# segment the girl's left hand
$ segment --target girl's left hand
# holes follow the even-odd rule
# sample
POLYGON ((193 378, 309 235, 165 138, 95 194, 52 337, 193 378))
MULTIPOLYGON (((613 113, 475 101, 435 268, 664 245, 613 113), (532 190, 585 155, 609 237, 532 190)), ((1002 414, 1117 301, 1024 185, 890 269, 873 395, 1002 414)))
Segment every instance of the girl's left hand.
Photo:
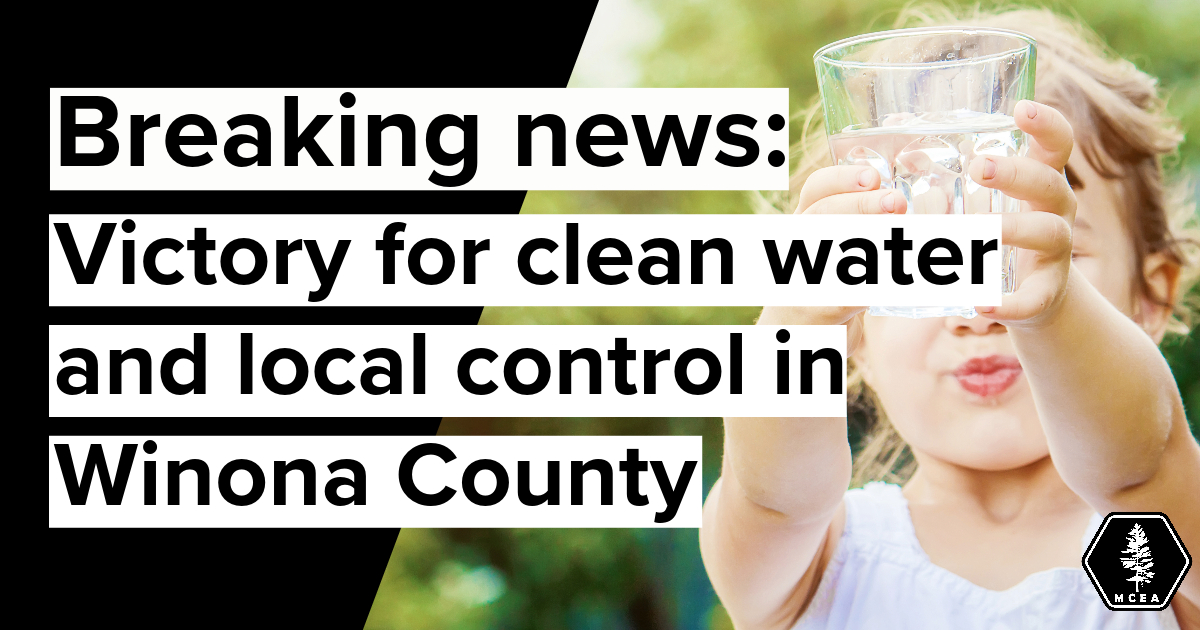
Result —
POLYGON ((976 307, 979 313, 1010 326, 1034 328, 1053 319, 1067 292, 1072 246, 1071 233, 1076 210, 1076 198, 1063 173, 1073 147, 1073 131, 1065 117, 1051 106, 1022 100, 1017 106, 1014 117, 1016 125, 1030 137, 1028 157, 981 157, 972 161, 969 171, 973 180, 985 187, 995 189, 1024 202, 1021 212, 1003 214, 1002 243, 1028 251, 1034 258, 1032 269, 1013 294, 1005 296, 1000 307, 976 307))

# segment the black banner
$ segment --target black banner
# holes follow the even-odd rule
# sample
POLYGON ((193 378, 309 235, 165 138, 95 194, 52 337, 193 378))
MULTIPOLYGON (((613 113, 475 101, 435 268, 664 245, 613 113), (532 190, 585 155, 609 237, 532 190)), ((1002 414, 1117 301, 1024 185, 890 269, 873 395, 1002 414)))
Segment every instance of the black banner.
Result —
MULTIPOLYGON (((279 5, 270 10, 241 5, 235 12, 209 5, 181 5, 179 10, 102 7, 88 13, 63 8, 38 39, 54 50, 46 72, 49 87, 565 87, 595 8, 594 1, 531 7, 443 4, 416 12, 411 4, 335 5, 279 5)), ((49 529, 43 564, 47 587, 59 604, 42 620, 45 625, 71 627, 110 623, 126 627, 273 627, 362 628, 397 536, 397 529, 49 529)), ((48 213, 252 213, 518 213, 524 196, 521 192, 100 192, 48 192, 48 213)), ((482 307, 284 308, 88 308, 50 308, 50 324, 475 324, 482 307)), ((59 418, 48 421, 48 435, 190 434, 255 435, 435 435, 439 418, 337 418, 105 419, 59 418)))

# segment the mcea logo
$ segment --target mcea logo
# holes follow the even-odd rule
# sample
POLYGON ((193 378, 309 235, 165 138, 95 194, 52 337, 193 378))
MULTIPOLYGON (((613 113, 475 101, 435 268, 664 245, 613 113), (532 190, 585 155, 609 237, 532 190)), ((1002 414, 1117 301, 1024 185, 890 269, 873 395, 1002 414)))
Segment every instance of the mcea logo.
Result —
POLYGON ((1164 610, 1169 604, 1191 565, 1191 558, 1166 515, 1161 513, 1110 513, 1104 520, 1083 557, 1083 566, 1107 607, 1113 610, 1164 610))

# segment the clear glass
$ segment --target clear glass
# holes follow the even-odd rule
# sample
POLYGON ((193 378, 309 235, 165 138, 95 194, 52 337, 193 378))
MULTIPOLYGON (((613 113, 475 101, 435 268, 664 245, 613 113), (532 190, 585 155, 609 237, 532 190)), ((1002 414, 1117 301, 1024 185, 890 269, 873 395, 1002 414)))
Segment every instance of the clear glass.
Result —
MULTIPOLYGON (((900 190, 908 202, 907 214, 955 214, 1019 211, 1019 201, 973 182, 967 169, 976 156, 1018 156, 1027 153, 1027 139, 1012 120, 1017 102, 1034 97, 1035 39, 1014 31, 985 28, 946 28, 932 27, 872 33, 836 42, 819 50, 814 57, 830 147, 835 164, 863 164, 878 170, 884 187, 900 190)), ((928 307, 871 306, 869 314, 912 317, 976 316, 974 306, 928 307)), ((1005 245, 1001 249, 1004 294, 1016 289, 1016 249, 1005 245)))

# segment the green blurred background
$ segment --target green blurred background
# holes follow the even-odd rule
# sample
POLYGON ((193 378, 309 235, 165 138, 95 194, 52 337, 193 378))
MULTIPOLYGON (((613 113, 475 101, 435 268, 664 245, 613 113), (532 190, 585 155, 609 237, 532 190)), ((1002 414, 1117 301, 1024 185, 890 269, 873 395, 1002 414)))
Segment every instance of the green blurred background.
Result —
MULTIPOLYGON (((365 626, 368 630, 445 628, 702 629, 731 627, 708 582, 698 553, 697 530, 547 529, 402 530, 365 626)), ((602 0, 572 75, 572 87, 789 87, 793 112, 809 103, 816 91, 811 56, 822 45, 855 34, 889 28, 904 3, 890 0, 839 3, 814 0, 602 0)), ((1200 129, 1200 3, 1193 0, 1088 0, 1048 4, 1056 11, 1077 16, 1102 35, 1113 49, 1160 79, 1169 97, 1169 108, 1190 131, 1200 129)), ((719 418, 655 418, 447 419, 443 421, 441 434, 704 435, 703 480, 706 494, 719 473, 721 428, 719 418)), ((751 211, 745 192, 534 192, 527 195, 522 213, 730 213, 751 211)), ((758 308, 486 308, 480 324, 751 324, 758 308)), ((1182 388, 1194 434, 1200 421, 1200 345, 1193 336, 1169 338, 1162 347, 1182 388)), ((1199 180, 1200 134, 1191 134, 1172 166, 1199 180)))

